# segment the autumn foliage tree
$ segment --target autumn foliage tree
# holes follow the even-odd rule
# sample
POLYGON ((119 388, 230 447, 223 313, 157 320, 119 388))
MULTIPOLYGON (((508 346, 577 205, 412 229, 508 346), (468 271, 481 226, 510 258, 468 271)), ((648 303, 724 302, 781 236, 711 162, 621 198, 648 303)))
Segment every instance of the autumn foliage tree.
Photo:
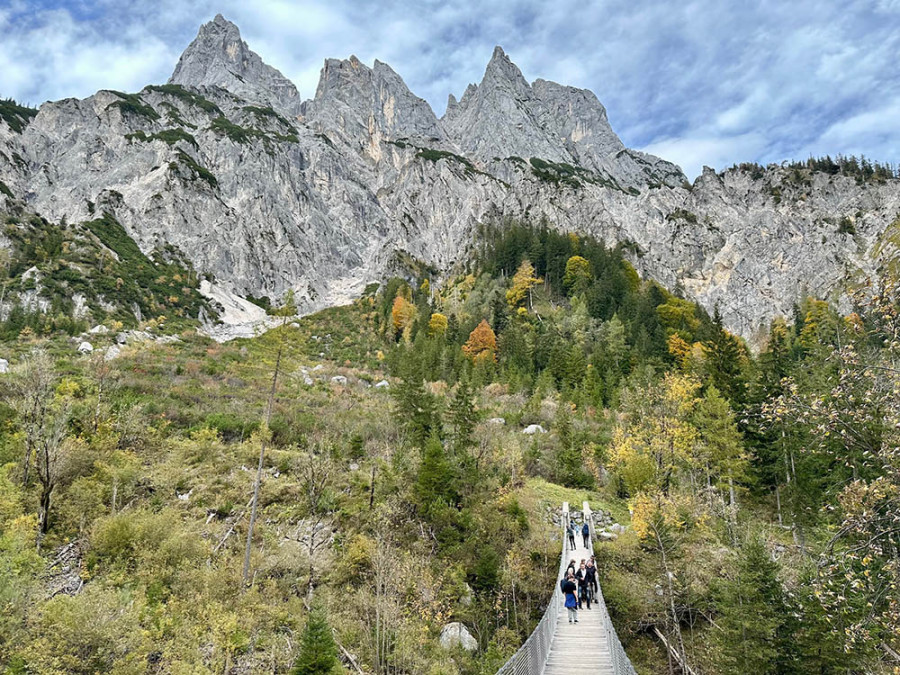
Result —
POLYGON ((486 320, 482 320, 471 333, 467 341, 462 348, 464 353, 475 363, 488 362, 496 362, 497 341, 496 336, 493 330, 486 320))
POLYGON ((432 337, 438 337, 442 336, 446 333, 448 326, 448 319, 444 314, 438 313, 433 313, 430 318, 428 325, 428 334, 432 337))
POLYGON ((416 306, 404 297, 398 294, 393 303, 391 315, 392 315, 392 324, 394 329, 395 335, 399 335, 412 325, 417 313, 416 306))
POLYGON ((566 263, 563 281, 565 287, 570 295, 582 294, 587 288, 591 282, 593 277, 590 262, 582 256, 575 255, 569 258, 566 263))
POLYGON ((543 283, 542 279, 536 277, 534 267, 530 261, 524 260, 519 266, 512 280, 512 285, 506 293, 507 304, 514 309, 522 305, 533 287, 538 284, 543 283))

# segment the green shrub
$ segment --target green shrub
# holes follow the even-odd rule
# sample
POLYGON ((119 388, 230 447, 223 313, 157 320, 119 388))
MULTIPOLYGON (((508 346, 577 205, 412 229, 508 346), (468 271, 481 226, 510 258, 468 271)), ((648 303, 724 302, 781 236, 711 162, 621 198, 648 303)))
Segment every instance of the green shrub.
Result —
POLYGON ((190 105, 197 107, 210 114, 217 114, 221 116, 222 112, 216 104, 210 101, 199 94, 185 89, 182 85, 176 84, 167 84, 163 85, 151 85, 146 87, 145 90, 165 94, 178 99, 190 105))
POLYGON ((127 94, 119 91, 109 90, 112 93, 117 96, 122 100, 111 103, 107 108, 107 110, 114 107, 120 108, 123 113, 147 118, 152 121, 160 120, 160 114, 151 106, 143 102, 138 94, 127 94))
POLYGON ((255 128, 246 128, 235 124, 229 120, 222 114, 211 122, 210 129, 217 133, 225 135, 234 142, 242 144, 248 143, 255 139, 267 137, 265 133, 255 128))
POLYGON ((32 108, 21 105, 11 98, 6 99, 0 99, 0 119, 4 120, 10 127, 13 132, 17 133, 21 133, 24 129, 38 113, 37 109, 32 108))

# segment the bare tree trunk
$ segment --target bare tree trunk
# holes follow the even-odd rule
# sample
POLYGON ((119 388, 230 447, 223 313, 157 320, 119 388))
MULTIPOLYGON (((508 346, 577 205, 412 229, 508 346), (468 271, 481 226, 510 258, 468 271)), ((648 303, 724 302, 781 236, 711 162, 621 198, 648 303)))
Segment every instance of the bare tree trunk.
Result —
POLYGON ((242 573, 242 589, 247 588, 250 566, 250 561, 252 546, 252 540, 257 516, 258 500, 263 471, 264 459, 273 407, 284 342, 283 328, 285 323, 282 321, 282 334, 279 344, 266 411, 265 428, 262 436, 256 477, 252 499, 251 515, 248 529, 242 573))

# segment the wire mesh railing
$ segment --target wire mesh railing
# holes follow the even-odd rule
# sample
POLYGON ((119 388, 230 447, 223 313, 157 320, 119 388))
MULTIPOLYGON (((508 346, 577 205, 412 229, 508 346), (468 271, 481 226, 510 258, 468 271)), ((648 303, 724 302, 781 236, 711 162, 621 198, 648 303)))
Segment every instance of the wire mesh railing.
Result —
MULTIPOLYGON (((540 675, 544 671, 550 652, 561 611, 564 606, 564 598, 559 581, 564 574, 570 549, 566 529, 570 519, 567 505, 564 505, 561 526, 562 548, 559 568, 553 594, 542 618, 529 637, 511 658, 497 671, 497 675, 540 675)), ((599 583, 598 592, 592 602, 596 604, 600 610, 603 629, 615 675, 637 675, 621 643, 609 616, 599 583)), ((596 530, 588 503, 585 501, 583 512, 584 522, 588 523, 590 534, 591 550, 596 540, 596 530)))
MULTIPOLYGON (((608 647, 615 675, 636 675, 636 672, 622 645, 610 618, 598 579, 598 590, 593 602, 600 608, 603 628, 605 630, 608 647)), ((584 522, 588 523, 590 534, 592 552, 596 539, 596 528, 588 502, 583 503, 584 522)))
POLYGON ((569 518, 568 510, 564 507, 561 526, 562 548, 560 563, 552 596, 543 616, 531 634, 515 654, 498 670, 497 675, 538 675, 543 672, 548 657, 561 610, 564 605, 564 598, 559 581, 562 577, 567 564, 567 554, 570 550, 566 530, 569 518))

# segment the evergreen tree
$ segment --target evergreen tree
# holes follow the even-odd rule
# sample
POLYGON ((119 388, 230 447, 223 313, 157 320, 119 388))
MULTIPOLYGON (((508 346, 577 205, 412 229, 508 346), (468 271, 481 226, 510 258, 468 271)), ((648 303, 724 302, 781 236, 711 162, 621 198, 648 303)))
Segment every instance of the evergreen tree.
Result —
POLYGON ((424 382, 417 364, 411 363, 406 366, 400 383, 393 393, 395 404, 395 414, 399 423, 409 435, 412 442, 418 447, 424 447, 426 440, 439 428, 437 412, 437 402, 432 394, 425 389, 424 382))
POLYGON ((733 577, 722 586, 719 599, 719 625, 721 630, 716 633, 720 649, 718 659, 722 672, 730 674, 786 672, 779 669, 777 664, 783 661, 785 645, 778 639, 782 628, 789 616, 781 583, 778 578, 778 564, 771 559, 761 539, 754 538, 744 543, 739 555, 733 577))
POLYGON ((714 331, 711 339, 703 342, 704 366, 706 377, 732 404, 735 409, 740 408, 744 402, 745 398, 743 374, 743 363, 746 357, 745 351, 738 338, 724 329, 717 308, 713 319, 714 331))
POLYGON ((329 625, 324 610, 315 606, 310 613, 301 640, 300 652, 291 670, 291 675, 335 675, 340 672, 340 667, 337 654, 337 648, 329 625))
POLYGON ((448 420, 450 428, 450 439, 454 453, 459 454, 468 449, 472 443, 472 435, 478 419, 473 400, 473 393, 471 385, 467 378, 462 378, 457 385, 456 391, 450 403, 448 411, 448 420))
POLYGON ((426 519, 435 524, 442 524, 448 510, 456 504, 457 498, 456 482, 453 468, 448 458, 441 442, 436 436, 432 435, 426 443, 423 452, 422 459, 415 485, 415 495, 417 504, 421 513, 426 519))

